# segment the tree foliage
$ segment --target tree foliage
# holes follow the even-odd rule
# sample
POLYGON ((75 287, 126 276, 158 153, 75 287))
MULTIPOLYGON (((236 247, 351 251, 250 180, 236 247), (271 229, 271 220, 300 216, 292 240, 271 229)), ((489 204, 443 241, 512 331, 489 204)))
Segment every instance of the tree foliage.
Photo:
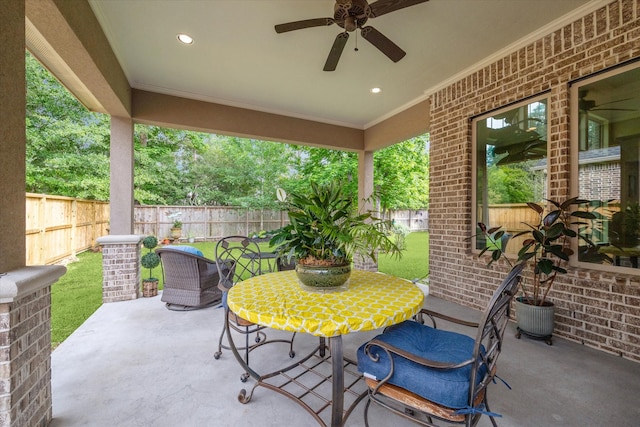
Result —
MULTIPOLYGON (((357 198, 358 159, 357 153, 292 145, 137 124, 134 129, 135 152, 134 199, 142 204, 242 206, 251 209, 276 208, 276 188, 283 188, 289 192, 303 193, 310 190, 312 183, 325 184, 338 181, 344 183, 346 195, 357 198)), ((26 191, 90 199, 108 200, 110 188, 110 129, 108 116, 87 111, 28 51, 25 56, 27 76, 27 112, 26 117, 27 153, 26 191)), ((382 209, 425 208, 428 202, 428 136, 409 140, 374 153, 374 183, 378 200, 382 209)))
POLYGON ((27 144, 26 151, 26 192, 45 193, 91 199, 107 200, 109 193, 109 134, 108 117, 87 111, 62 85, 27 52, 25 61, 27 76, 26 131, 27 144))

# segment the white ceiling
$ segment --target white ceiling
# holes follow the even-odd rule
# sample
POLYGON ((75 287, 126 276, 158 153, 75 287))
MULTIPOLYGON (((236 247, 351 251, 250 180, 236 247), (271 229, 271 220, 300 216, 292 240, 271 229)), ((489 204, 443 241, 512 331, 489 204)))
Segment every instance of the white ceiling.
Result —
POLYGON ((407 56, 395 64, 358 34, 358 52, 354 51, 356 38, 353 32, 334 72, 321 71, 334 39, 341 30, 337 25, 311 28, 276 35, 273 25, 292 21, 333 16, 334 0, 88 0, 92 7, 132 87, 145 90, 364 129, 426 98, 429 93, 462 72, 489 62, 498 53, 526 43, 530 38, 560 27, 577 12, 576 8, 592 8, 602 4, 602 0, 433 0, 371 19, 367 24, 373 26, 407 52, 407 56), (184 31, 196 40, 192 46, 181 45, 175 37, 184 31), (368 91, 375 86, 382 87, 382 93, 374 95, 368 91))

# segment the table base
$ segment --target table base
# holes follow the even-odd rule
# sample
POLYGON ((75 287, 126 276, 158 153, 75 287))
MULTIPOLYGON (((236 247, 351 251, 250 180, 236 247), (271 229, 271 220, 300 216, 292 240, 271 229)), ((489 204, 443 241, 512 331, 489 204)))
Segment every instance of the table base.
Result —
MULTIPOLYGON (((362 376, 357 370, 357 363, 347 358, 342 357, 342 337, 335 337, 330 339, 333 352, 328 350, 325 339, 320 337, 320 344, 309 354, 293 364, 264 375, 260 375, 248 367, 243 366, 256 381, 248 394, 246 388, 239 391, 238 400, 244 404, 249 403, 257 387, 267 388, 287 397, 301 406, 322 426, 330 426, 335 427, 342 426, 360 401, 367 396, 367 389, 362 376), (331 422, 327 423, 323 420, 322 415, 330 413, 331 422), (326 398, 327 394, 333 398, 326 398), (348 403, 347 409, 343 408, 348 403)), ((242 360, 238 352, 236 356, 242 365, 242 360)), ((231 348, 235 347, 230 340, 231 348)))

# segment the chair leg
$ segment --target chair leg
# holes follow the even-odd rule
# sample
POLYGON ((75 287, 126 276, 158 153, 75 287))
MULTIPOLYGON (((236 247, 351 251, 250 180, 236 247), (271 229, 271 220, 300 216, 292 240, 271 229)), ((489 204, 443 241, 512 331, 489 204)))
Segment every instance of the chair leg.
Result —
POLYGON ((224 327, 220 335, 219 340, 218 351, 214 353, 214 357, 216 360, 220 358, 222 353, 222 345, 223 339, 226 333, 226 329, 224 327))
MULTIPOLYGON (((485 407, 487 412, 490 413, 491 413, 491 411, 486 398, 486 394, 485 392, 484 405, 485 407)), ((497 427, 497 424, 494 417, 492 415, 488 415, 492 424, 493 427, 497 427)))
POLYGON ((293 349, 293 344, 296 334, 295 332, 294 332, 291 338, 290 345, 289 357, 292 358, 296 357, 295 356, 295 352, 293 349))
MULTIPOLYGON (((244 360, 246 364, 246 366, 249 366, 249 354, 250 350, 249 337, 250 336, 249 327, 245 327, 245 351, 244 360)), ((241 376, 241 378, 240 378, 242 382, 246 382, 250 376, 248 372, 244 372, 241 376)))
POLYGON ((369 427, 368 418, 368 412, 371 402, 371 400, 368 395, 367 397, 367 401, 365 405, 364 412, 364 419, 365 427, 369 427))

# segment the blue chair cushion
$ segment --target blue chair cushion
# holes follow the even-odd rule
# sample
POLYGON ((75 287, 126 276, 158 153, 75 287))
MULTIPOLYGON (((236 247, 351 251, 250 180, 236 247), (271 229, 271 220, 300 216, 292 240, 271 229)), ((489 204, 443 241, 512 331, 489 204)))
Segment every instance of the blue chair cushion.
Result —
MULTIPOLYGON (((459 409, 469 407, 469 396, 471 365, 456 369, 436 369, 423 366, 394 354, 394 373, 388 382, 410 391, 431 401, 450 408, 459 409)), ((413 354, 434 361, 452 363, 458 363, 472 358, 475 340, 463 334, 433 328, 414 321, 406 321, 388 328, 383 334, 377 335, 377 339, 413 354)), ((386 352, 379 347, 373 345, 370 351, 380 356, 377 363, 364 353, 365 342, 357 351, 358 370, 367 376, 380 380, 386 377, 390 371, 390 363, 386 352)), ((483 365, 480 369, 477 383, 484 377, 487 368, 483 365)))
POLYGON ((168 245, 164 247, 175 250, 178 250, 200 256, 204 256, 202 252, 198 249, 194 247, 185 245, 168 245))

